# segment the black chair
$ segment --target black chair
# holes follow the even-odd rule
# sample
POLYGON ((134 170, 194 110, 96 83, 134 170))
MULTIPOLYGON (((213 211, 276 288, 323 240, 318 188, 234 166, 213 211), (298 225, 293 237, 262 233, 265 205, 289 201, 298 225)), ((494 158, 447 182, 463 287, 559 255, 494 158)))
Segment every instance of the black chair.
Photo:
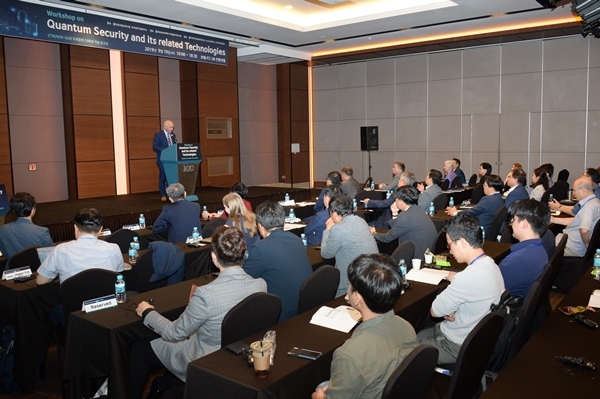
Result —
POLYGON ((448 247, 447 249, 446 233, 442 230, 437 234, 432 245, 432 250, 433 254, 440 254, 447 251, 448 247))
POLYGON ((471 186, 475 186, 477 181, 478 176, 477 174, 473 174, 470 178, 468 182, 468 185, 471 186))
POLYGON ((558 273, 563 261, 564 257, 564 252, 568 238, 568 234, 563 234, 555 250, 554 254, 550 257, 549 262, 552 268, 552 272, 550 278, 551 286, 554 281, 558 273))
POLYGON ((225 316, 222 322, 221 345, 223 347, 277 324, 281 310, 281 300, 276 295, 264 292, 260 292, 249 296, 230 309, 225 316))
POLYGON ((513 334, 510 344, 509 354, 504 366, 505 367, 525 344, 529 338, 531 329, 542 291, 542 287, 541 283, 536 281, 532 286, 523 305, 516 328, 513 334))
POLYGON ((592 232, 589 244, 585 254, 583 257, 564 256, 562 263, 555 278, 553 283, 556 287, 565 292, 569 292, 572 287, 577 283, 586 271, 587 269, 591 267, 596 249, 600 247, 600 219, 596 224, 592 232))
POLYGON ((227 219, 220 217, 216 217, 207 223, 202 229, 202 236, 206 238, 211 237, 216 230, 218 228, 224 225, 227 221, 227 219))
POLYGON ((567 169, 563 169, 558 173, 557 180, 558 181, 567 181, 569 177, 570 173, 567 169))
POLYGON ((570 186, 568 182, 564 181, 556 181, 552 187, 545 191, 540 200, 540 202, 548 202, 549 195, 552 194, 554 198, 558 201, 560 201, 568 198, 568 193, 570 186))
POLYGON ((474 205, 478 203, 484 195, 483 188, 483 184, 478 184, 478 185, 474 187, 471 197, 470 201, 471 205, 474 205))
POLYGON ((382 399, 423 399, 427 393, 432 379, 437 362, 439 352, 437 348, 427 345, 419 345, 403 360, 390 377, 382 393, 382 399))
POLYGON ((453 188, 459 188, 459 189, 463 187, 462 182, 461 182, 459 177, 457 175, 452 181, 450 187, 453 188))
POLYGON ((500 315, 494 313, 490 313, 483 318, 473 329, 468 335, 461 346, 458 354, 456 363, 451 377, 438 373, 434 373, 432 383, 426 398, 466 399, 473 397, 479 389, 481 381, 487 365, 502 329, 504 320, 500 315))
POLYGON ((533 335, 545 321, 549 316, 552 310, 549 295, 551 288, 552 265, 549 262, 544 268, 542 272, 536 281, 540 284, 541 290, 540 296, 529 334, 529 336, 533 335))
POLYGON ((412 242, 408 241, 404 241, 398 246, 391 256, 397 264, 401 259, 404 259, 407 265, 407 269, 412 268, 412 264, 411 260, 413 259, 415 251, 415 246, 412 242))
POLYGON ((444 193, 437 195, 433 200, 435 210, 444 210, 446 207, 448 202, 448 198, 444 193))
POLYGON ((450 185, 451 182, 447 179, 445 179, 441 182, 440 186, 443 191, 445 191, 449 189, 450 185))
POLYGON ((489 231, 488 235, 486 237, 486 241, 497 241, 497 236, 500 234, 505 222, 507 211, 507 207, 503 206, 499 208, 495 215, 491 225, 489 231))
POLYGON ((22 267, 29 266, 32 272, 35 272, 41 264, 38 253, 37 248, 40 248, 40 246, 33 246, 22 250, 16 253, 10 257, 8 261, 9 269, 14 269, 22 267))
POLYGON ((168 282, 168 278, 165 278, 156 282, 150 282, 150 277, 154 274, 153 257, 154 250, 150 249, 140 256, 135 264, 132 268, 133 276, 133 283, 131 288, 138 293, 141 293, 155 289, 161 288, 167 286, 168 282))
POLYGON ((127 229, 120 229, 108 236, 105 241, 110 243, 114 243, 118 245, 122 254, 128 253, 129 247, 130 247, 130 243, 134 241, 134 237, 138 237, 139 241, 139 234, 135 231, 127 229))
POLYGON ((323 304, 335 298, 340 279, 340 270, 330 265, 325 265, 320 267, 307 278, 300 288, 297 313, 299 314, 323 304))

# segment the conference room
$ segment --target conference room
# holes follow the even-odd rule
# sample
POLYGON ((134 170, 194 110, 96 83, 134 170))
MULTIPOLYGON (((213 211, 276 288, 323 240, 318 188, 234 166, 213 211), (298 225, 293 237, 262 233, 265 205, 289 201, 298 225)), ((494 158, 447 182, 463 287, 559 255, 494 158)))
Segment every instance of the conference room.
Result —
MULTIPOLYGON (((366 21, 323 26, 303 32, 211 8, 199 10, 186 2, 168 1, 169 7, 157 1, 125 6, 102 0, 94 11, 79 1, 39 2, 9 1, 14 7, 6 26, 22 27, 1 32, 0 87, 0 180, 8 200, 17 192, 33 193, 39 205, 33 223, 49 228, 54 243, 73 240, 73 215, 82 207, 97 207, 105 216, 106 226, 113 232, 136 222, 142 212, 151 227, 163 208, 157 184, 159 173, 151 141, 169 119, 178 144, 198 144, 202 158, 191 190, 210 213, 223 209, 222 199, 234 182, 244 182, 249 188, 249 200, 254 208, 267 199, 281 201, 286 192, 297 202, 315 201, 329 172, 350 165, 360 184, 371 178, 378 184, 391 182, 390 165, 399 160, 420 179, 432 168, 441 170, 444 160, 458 158, 468 179, 484 161, 492 164, 493 172, 503 178, 518 161, 529 177, 537 166, 550 162, 571 172, 567 181, 571 186, 585 168, 600 165, 597 125, 600 48, 593 34, 581 35, 582 18, 573 16, 570 3, 552 10, 533 0, 492 5, 462 4, 366 21), (155 46, 156 52, 89 42, 43 37, 46 18, 34 20, 36 7, 85 19, 80 24, 100 21, 163 31, 223 43, 227 55, 200 55, 196 58, 168 53, 176 49, 155 46), (365 127, 378 127, 377 149, 361 149, 361 131, 365 127)), ((423 304, 433 291, 420 297, 416 282, 395 311, 420 328, 424 326, 423 304)), ((334 333, 317 366, 319 378, 326 381, 333 352, 345 335, 334 333)), ((205 247, 200 263, 187 263, 200 274, 186 276, 186 282, 203 277, 211 260, 205 247)), ((586 305, 590 283, 577 294, 567 294, 564 305, 586 305)), ((551 355, 592 357, 590 348, 564 348, 551 355)), ((33 393, 53 380, 53 398, 61 394, 57 376, 35 381, 33 393)), ((296 377, 291 371, 272 383, 280 387, 294 382, 296 377)), ((314 268, 324 261, 313 248, 307 252, 314 268)), ((518 385, 514 372, 512 378, 500 377, 499 382, 518 385)), ((318 5, 319 9, 338 11, 345 7, 318 5)), ((291 335, 281 345, 299 346, 291 335)), ((562 315, 551 314, 549 321, 560 324, 562 315)), ((439 230, 443 216, 437 213, 433 220, 439 230)), ((562 377, 552 379, 558 386, 569 385, 562 377)), ((183 303, 172 303, 173 318, 183 303)), ((549 341, 553 331, 544 325, 540 331, 547 331, 549 341)), ((584 315, 598 322, 597 316, 588 311, 584 315)), ((12 222, 10 213, 3 222, 12 222)))

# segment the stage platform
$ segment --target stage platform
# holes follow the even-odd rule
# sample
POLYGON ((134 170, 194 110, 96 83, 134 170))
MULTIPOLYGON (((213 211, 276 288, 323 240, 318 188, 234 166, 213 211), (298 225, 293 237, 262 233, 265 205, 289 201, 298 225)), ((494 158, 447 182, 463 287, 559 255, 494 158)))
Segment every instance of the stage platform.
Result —
MULTIPOLYGON (((73 218, 80 208, 96 208, 103 214, 104 228, 110 228, 113 232, 119 229, 124 225, 137 223, 140 212, 145 215, 147 225, 152 225, 166 203, 160 201, 160 194, 156 192, 64 201, 41 203, 37 205, 37 211, 34 217, 34 223, 48 227, 54 243, 74 239, 73 218)), ((298 201, 314 200, 320 190, 298 189, 279 187, 252 186, 248 188, 248 194, 246 198, 252 205, 253 209, 266 200, 280 201, 284 199, 285 193, 289 193, 291 199, 298 201)), ((223 208, 222 199, 229 191, 229 187, 203 187, 195 189, 201 206, 207 206, 208 212, 214 212, 223 208)), ((6 223, 12 221, 17 217, 11 212, 6 217, 6 223)))

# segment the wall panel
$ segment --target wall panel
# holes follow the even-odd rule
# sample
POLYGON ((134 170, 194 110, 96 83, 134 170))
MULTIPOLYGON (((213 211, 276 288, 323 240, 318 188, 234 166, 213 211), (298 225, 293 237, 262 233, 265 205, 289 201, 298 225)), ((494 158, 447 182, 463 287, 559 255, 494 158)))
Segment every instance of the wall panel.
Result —
POLYGON ((4 41, 2 37, 0 37, 0 183, 4 184, 9 198, 12 197, 13 192, 11 159, 8 117, 6 82, 4 52, 4 41))

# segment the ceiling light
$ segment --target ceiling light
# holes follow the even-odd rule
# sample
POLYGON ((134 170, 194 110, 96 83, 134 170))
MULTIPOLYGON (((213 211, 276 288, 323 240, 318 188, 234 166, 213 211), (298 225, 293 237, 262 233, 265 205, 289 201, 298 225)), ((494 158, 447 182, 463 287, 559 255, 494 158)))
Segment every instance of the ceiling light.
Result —
POLYGON ((287 5, 283 7, 284 9, 289 10, 293 9, 294 7, 291 5, 287 5))

